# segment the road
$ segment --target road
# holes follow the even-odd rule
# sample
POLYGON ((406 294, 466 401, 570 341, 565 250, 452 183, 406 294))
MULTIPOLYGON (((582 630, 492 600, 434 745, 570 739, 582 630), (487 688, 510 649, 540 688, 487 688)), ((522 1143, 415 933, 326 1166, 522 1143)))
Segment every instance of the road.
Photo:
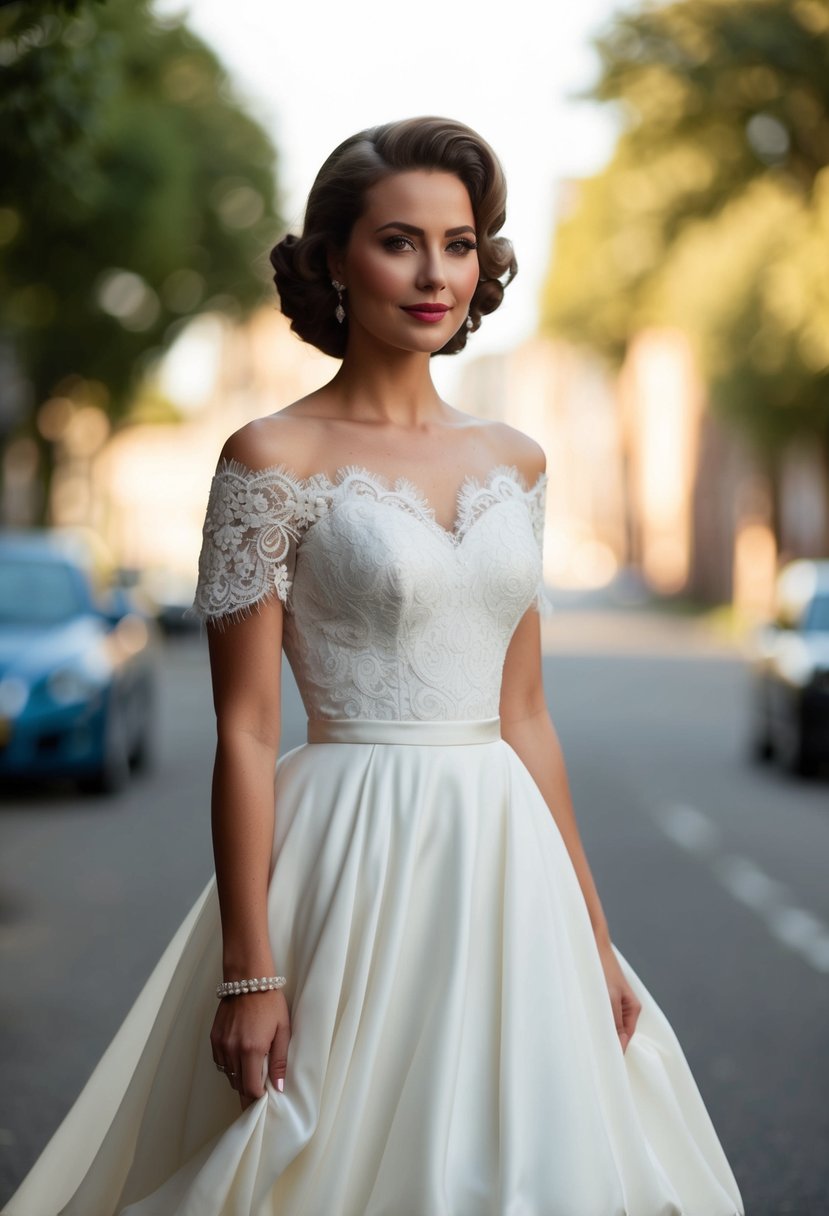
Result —
MULTIPOLYGON (((829 780, 801 783, 771 769, 755 768, 744 759, 745 673, 738 654, 691 623, 624 613, 561 612, 545 623, 545 685, 550 710, 563 744, 576 811, 616 944, 667 1014, 679 1036, 741 1186, 749 1216, 824 1216, 829 1210, 829 1105, 826 1101, 829 1015, 829 780)), ((212 755, 212 719, 205 645, 193 637, 167 645, 161 710, 163 743, 157 769, 117 799, 78 798, 71 789, 0 799, 0 1200, 6 1200, 68 1108, 172 933, 211 872, 208 805, 212 755)), ((291 678, 285 675, 283 751, 304 739, 304 716, 291 678)))

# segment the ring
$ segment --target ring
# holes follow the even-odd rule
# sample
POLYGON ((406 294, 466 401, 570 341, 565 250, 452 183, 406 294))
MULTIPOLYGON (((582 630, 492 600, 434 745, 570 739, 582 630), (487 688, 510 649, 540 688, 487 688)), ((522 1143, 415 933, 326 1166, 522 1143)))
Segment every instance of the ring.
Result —
POLYGON ((230 1078, 235 1078, 237 1074, 235 1072, 229 1071, 225 1074, 230 1078))

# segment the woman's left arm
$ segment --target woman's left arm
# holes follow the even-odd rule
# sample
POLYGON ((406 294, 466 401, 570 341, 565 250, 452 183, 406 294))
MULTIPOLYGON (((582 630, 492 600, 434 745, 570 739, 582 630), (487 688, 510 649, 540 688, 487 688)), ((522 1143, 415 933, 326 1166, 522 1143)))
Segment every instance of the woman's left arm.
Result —
POLYGON ((529 608, 519 623, 509 644, 504 665, 500 701, 501 735, 517 754, 537 784, 563 839, 583 893, 608 986, 615 1022, 623 1051, 634 1031, 641 1006, 626 980, 613 950, 607 922, 578 830, 561 743, 547 708, 543 686, 540 618, 536 608, 529 608))

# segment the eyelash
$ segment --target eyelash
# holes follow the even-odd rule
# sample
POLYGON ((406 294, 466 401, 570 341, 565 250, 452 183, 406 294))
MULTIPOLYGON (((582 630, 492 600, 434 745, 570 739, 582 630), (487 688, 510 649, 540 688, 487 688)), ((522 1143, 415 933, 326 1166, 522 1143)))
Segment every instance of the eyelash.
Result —
MULTIPOLYGON (((413 248, 412 239, 405 236, 396 236, 385 239, 384 246, 393 252, 402 252, 397 242, 404 242, 408 245, 413 248)), ((459 251, 459 256, 464 256, 468 253, 477 249, 477 243, 467 238, 460 238, 450 243, 450 249, 454 246, 462 246, 462 252, 459 251)))

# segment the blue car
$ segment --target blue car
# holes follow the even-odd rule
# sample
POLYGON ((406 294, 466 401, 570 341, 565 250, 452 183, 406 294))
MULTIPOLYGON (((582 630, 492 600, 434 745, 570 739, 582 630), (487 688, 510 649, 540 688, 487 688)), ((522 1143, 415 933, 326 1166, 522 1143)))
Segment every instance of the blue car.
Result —
POLYGON ((156 714, 156 630, 153 621, 134 607, 123 590, 112 586, 95 550, 80 537, 55 530, 0 534, 0 779, 75 778, 84 790, 113 793, 128 781, 131 768, 147 764, 151 756, 156 714))

